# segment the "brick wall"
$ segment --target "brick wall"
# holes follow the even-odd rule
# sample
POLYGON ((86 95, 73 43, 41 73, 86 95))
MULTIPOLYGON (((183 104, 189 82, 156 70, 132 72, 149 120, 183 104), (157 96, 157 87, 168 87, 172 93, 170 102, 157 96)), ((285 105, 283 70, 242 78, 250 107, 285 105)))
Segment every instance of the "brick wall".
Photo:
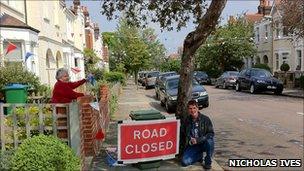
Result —
POLYGON ((82 165, 82 170, 87 170, 87 166, 85 166, 85 157, 87 157, 96 156, 100 150, 102 142, 103 141, 95 139, 97 132, 101 129, 102 129, 104 134, 106 134, 106 130, 108 129, 109 121, 110 121, 109 110, 109 89, 107 85, 106 88, 102 87, 100 91, 101 97, 99 104, 100 112, 99 112, 91 107, 89 103, 93 101, 93 97, 91 96, 85 96, 78 99, 80 107, 80 125, 81 147, 81 159, 83 164, 82 165))

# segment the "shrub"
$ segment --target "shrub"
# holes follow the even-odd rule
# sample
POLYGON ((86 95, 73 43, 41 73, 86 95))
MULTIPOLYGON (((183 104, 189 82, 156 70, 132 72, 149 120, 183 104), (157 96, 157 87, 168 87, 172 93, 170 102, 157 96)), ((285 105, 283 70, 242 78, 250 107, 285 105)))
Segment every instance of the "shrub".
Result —
POLYGON ((287 63, 283 63, 280 67, 280 70, 285 72, 289 71, 290 67, 287 63))
POLYGON ((104 76, 105 71, 101 69, 92 69, 91 73, 93 74, 96 80, 97 81, 101 80, 105 77, 104 76))
POLYGON ((32 138, 26 139, 17 149, 15 153, 12 158, 12 170, 42 170, 40 171, 47 170, 80 170, 80 161, 69 147, 58 139, 52 136, 39 135, 32 138))
POLYGON ((270 67, 266 64, 257 64, 252 67, 254 68, 259 68, 267 70, 271 72, 271 71, 270 67))
POLYGON ((117 110, 118 104, 118 97, 114 94, 111 92, 110 105, 110 118, 113 119, 114 117, 115 111, 117 110))
POLYGON ((11 165, 11 159, 14 153, 13 152, 15 151, 11 150, 7 150, 9 151, 0 152, 0 170, 11 170, 12 166, 11 165))
POLYGON ((114 82, 119 82, 123 84, 125 82, 125 78, 123 73, 119 72, 106 72, 104 75, 104 79, 108 82, 112 82, 116 83, 114 82))
POLYGON ((32 73, 28 71, 21 65, 15 64, 17 65, 9 65, 5 67, 0 67, 0 89, 2 89, 6 84, 11 83, 17 83, 26 84, 32 86, 32 88, 37 89, 40 85, 40 83, 39 78, 32 73))

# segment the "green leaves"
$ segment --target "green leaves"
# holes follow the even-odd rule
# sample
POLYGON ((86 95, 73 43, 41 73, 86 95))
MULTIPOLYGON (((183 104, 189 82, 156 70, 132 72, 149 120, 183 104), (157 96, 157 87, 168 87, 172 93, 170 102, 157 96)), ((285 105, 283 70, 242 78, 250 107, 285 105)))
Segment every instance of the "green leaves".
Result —
POLYGON ((85 72, 87 73, 91 73, 95 68, 96 63, 100 60, 93 50, 88 48, 85 48, 83 52, 85 60, 85 72))
POLYGON ((243 65, 243 58, 252 56, 257 52, 251 40, 253 33, 252 25, 248 24, 244 21, 242 17, 239 17, 235 22, 227 24, 223 26, 218 28, 208 39, 205 44, 202 45, 196 54, 197 58, 197 67, 205 71, 213 77, 217 77, 222 72, 228 70, 236 70, 240 69, 243 65))
POLYGON ((12 158, 11 165, 12 163, 12 170, 72 170, 80 170, 80 161, 69 147, 58 139, 52 136, 39 135, 32 138, 26 139, 17 149, 15 153, 12 158))
POLYGON ((5 66, 7 67, 0 67, 0 91, 6 85, 10 83, 17 83, 26 84, 32 86, 33 88, 38 89, 40 85, 40 83, 39 78, 32 73, 28 71, 19 63, 14 63, 16 64, 12 64, 5 66))
POLYGON ((183 27, 185 27, 187 22, 191 19, 194 19, 193 23, 197 23, 197 21, 202 15, 206 6, 205 0, 187 0, 183 1, 179 0, 168 1, 146 0, 127 1, 123 0, 119 0, 115 1, 111 0, 103 0, 101 3, 101 13, 107 16, 109 20, 118 15, 114 12, 122 12, 125 16, 127 23, 131 23, 138 27, 138 26, 145 27, 151 22, 158 22, 162 29, 172 30, 175 26, 179 30, 183 27), (176 25, 173 24, 175 21, 176 25))

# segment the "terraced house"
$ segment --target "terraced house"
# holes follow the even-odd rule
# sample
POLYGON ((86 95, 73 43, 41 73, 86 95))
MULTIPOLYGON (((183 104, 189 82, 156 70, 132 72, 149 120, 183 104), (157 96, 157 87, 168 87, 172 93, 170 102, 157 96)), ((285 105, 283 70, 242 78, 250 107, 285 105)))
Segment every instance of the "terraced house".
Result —
MULTIPOLYGON (((56 81, 55 76, 56 70, 59 68, 64 67, 71 71, 71 68, 77 68, 80 72, 76 73, 70 72, 71 80, 77 80, 85 77, 84 58, 82 51, 86 46, 86 27, 88 10, 84 12, 84 7, 80 6, 80 0, 74 0, 72 6, 73 7, 67 7, 65 0, 52 1, 46 0, 33 1, 25 0, 0 0, 1 16, 0 24, 1 34, 0 48, 1 52, 1 67, 13 61, 21 62, 30 71, 34 73, 39 77, 41 82, 50 86, 53 86, 56 81), (5 56, 5 51, 10 42, 17 46, 17 49, 5 56), (24 58, 29 51, 32 55, 26 59, 24 58)), ((102 61, 102 42, 99 35, 99 41, 92 42, 94 47, 99 48, 94 51, 99 52, 99 56, 102 61)))
MULTIPOLYGON (((280 70, 280 66, 284 63, 287 63, 290 67, 291 72, 304 72, 304 40, 296 37, 296 35, 288 34, 282 23, 282 17, 280 9, 280 0, 275 0, 272 4, 269 14, 264 16, 254 24, 255 42, 258 52, 254 60, 255 63, 260 63, 267 64, 271 68, 274 73, 280 70)), ((266 4, 270 4, 269 0, 266 4)))

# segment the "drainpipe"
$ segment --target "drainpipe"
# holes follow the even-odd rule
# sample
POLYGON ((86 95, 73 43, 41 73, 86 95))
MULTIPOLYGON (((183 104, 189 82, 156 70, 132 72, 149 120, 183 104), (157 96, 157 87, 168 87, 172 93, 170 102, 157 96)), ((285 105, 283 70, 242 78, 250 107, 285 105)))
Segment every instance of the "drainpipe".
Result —
POLYGON ((26 0, 24 0, 24 5, 25 19, 25 24, 28 25, 27 18, 27 9, 26 0))

